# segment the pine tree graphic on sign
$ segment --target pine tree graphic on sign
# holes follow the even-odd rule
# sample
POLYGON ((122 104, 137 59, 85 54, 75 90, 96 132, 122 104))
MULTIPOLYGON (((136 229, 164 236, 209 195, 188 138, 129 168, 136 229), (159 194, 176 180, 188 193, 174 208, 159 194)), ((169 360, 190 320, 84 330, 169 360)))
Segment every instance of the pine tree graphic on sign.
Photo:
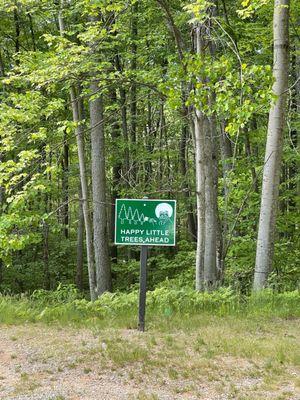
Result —
POLYGON ((135 225, 138 223, 140 218, 139 219, 139 214, 138 209, 135 209, 133 216, 133 221, 135 225))
POLYGON ((120 211, 118 216, 121 221, 121 224, 124 224, 124 220, 126 220, 127 219, 126 208, 124 204, 123 204, 120 211))
POLYGON ((130 207, 129 206, 127 214, 127 218, 129 222, 129 224, 131 224, 133 219, 133 217, 132 208, 130 207))
POLYGON ((143 225, 145 221, 145 218, 143 213, 142 213, 139 219, 140 223, 143 225))

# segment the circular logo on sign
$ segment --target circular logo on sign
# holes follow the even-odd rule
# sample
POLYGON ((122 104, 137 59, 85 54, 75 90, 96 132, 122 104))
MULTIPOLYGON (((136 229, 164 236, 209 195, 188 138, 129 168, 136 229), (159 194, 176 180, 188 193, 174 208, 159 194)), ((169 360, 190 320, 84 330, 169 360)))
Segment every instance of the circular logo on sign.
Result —
POLYGON ((167 216, 169 219, 173 214, 173 209, 171 205, 167 203, 161 203, 157 205, 155 211, 156 217, 159 218, 163 216, 167 216))

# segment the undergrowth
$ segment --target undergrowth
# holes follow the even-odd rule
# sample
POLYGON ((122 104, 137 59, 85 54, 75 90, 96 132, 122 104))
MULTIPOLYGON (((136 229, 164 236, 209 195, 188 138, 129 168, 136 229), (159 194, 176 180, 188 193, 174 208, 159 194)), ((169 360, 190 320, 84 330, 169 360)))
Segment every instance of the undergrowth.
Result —
MULTIPOLYGON (((56 291, 49 291, 39 290, 28 296, 0 296, 0 323, 11 324, 17 324, 27 322, 35 322, 69 324, 84 326, 106 325, 124 327, 135 327, 138 304, 138 290, 127 293, 106 293, 93 303, 82 298, 74 286, 69 286, 60 285, 56 291)), ((203 315, 207 314, 215 316, 257 317, 270 318, 274 317, 287 318, 300 318, 300 291, 278 293, 268 290, 246 296, 238 293, 228 288, 222 288, 211 293, 203 292, 198 292, 188 287, 178 289, 165 285, 147 293, 147 320, 152 321, 161 321, 165 324, 182 317, 190 318, 196 315, 203 315)))

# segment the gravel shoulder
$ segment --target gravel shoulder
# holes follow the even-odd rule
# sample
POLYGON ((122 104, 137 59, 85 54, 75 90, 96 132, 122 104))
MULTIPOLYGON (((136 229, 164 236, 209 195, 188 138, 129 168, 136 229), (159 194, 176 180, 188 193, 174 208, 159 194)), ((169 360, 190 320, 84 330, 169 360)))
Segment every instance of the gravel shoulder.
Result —
POLYGON ((210 354, 201 352, 198 348, 204 345, 197 336, 189 336, 180 332, 174 336, 167 334, 161 336, 148 333, 142 334, 132 330, 106 330, 102 331, 55 327, 35 324, 19 326, 0 326, 0 400, 171 400, 200 399, 204 400, 257 399, 300 400, 300 368, 293 366, 284 366, 275 371, 274 366, 268 366, 266 358, 260 362, 230 355, 210 354))

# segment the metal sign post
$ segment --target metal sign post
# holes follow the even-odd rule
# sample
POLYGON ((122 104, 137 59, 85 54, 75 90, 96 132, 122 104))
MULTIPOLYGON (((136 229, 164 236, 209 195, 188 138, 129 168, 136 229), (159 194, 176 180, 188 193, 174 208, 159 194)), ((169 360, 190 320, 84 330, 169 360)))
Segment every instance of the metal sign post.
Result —
POLYGON ((144 333, 145 327, 146 295, 147 287, 147 268, 148 246, 175 246, 176 200, 161 200, 144 198, 142 199, 117 199, 115 209, 115 245, 137 245, 141 246, 140 264, 140 282, 139 305, 139 318, 138 329, 144 333))
POLYGON ((146 303, 147 281, 147 264, 148 250, 148 246, 141 246, 140 261, 140 283, 139 304, 139 320, 138 329, 143 332, 144 332, 145 328, 145 319, 146 303))

